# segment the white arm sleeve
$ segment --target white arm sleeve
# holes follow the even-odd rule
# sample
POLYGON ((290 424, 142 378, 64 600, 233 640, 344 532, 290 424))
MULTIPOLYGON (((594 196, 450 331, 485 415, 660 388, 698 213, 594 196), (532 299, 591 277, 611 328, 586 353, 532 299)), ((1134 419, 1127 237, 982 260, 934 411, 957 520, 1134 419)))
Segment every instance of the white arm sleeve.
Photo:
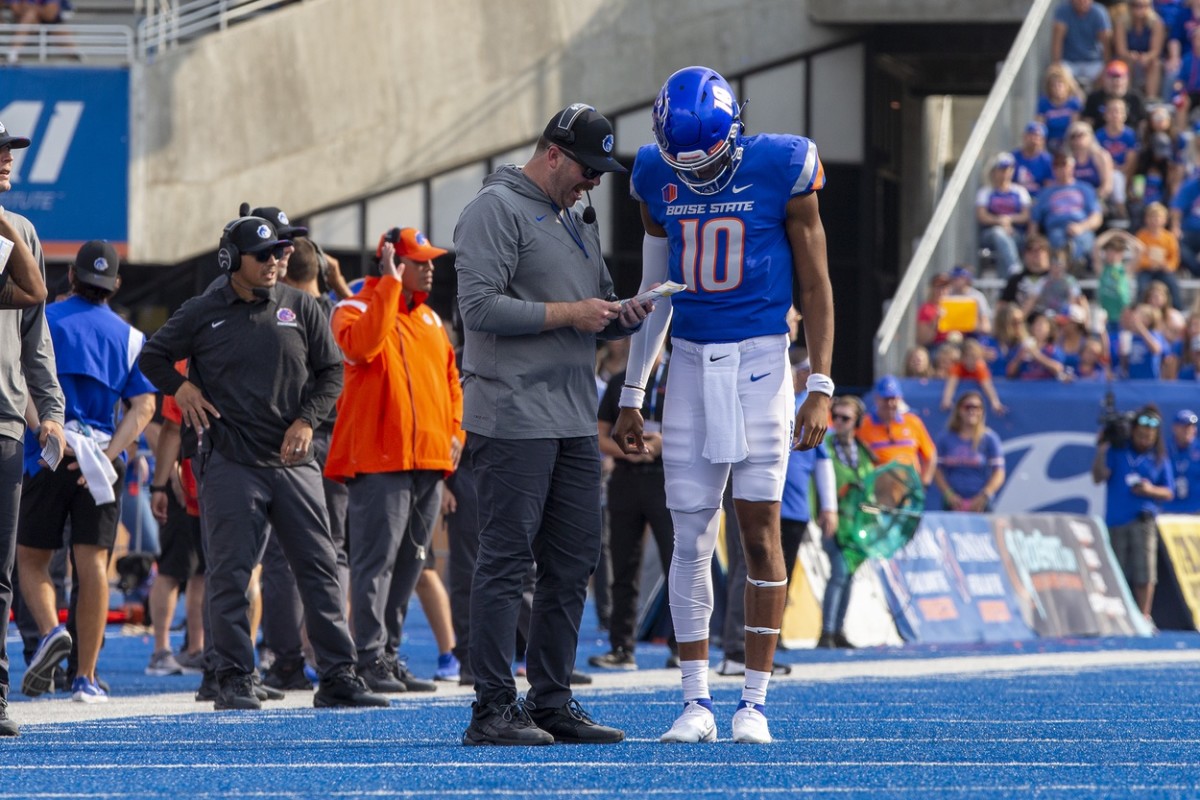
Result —
POLYGON ((835 477, 832 459, 816 459, 814 474, 818 498, 819 507, 821 511, 837 510, 835 477))
MULTIPOLYGON (((664 342, 672 313, 671 299, 667 297, 655 300, 655 309, 645 320, 640 329, 631 336, 625 384, 619 402, 620 407, 641 408, 644 401, 644 391, 651 367, 664 342)), ((668 281, 668 239, 645 234, 643 241, 643 275, 639 293, 648 290, 652 285, 668 281)))

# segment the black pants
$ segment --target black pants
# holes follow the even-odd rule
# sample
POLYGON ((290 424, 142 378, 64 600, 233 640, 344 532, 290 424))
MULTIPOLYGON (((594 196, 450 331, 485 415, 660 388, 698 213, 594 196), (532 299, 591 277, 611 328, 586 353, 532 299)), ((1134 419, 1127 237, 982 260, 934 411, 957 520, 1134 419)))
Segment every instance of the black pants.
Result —
POLYGON ((608 500, 611 569, 612 581, 611 585, 612 607, 610 625, 610 643, 613 649, 635 650, 640 575, 644 548, 645 528, 649 525, 656 544, 664 577, 668 576, 673 550, 673 525, 670 513, 666 506, 664 477, 661 465, 648 465, 644 468, 618 465, 610 478, 608 500))
MULTIPOLYGON (((23 445, 21 441, 7 437, 0 437, 0 615, 6 634, 13 597, 13 587, 12 578, 15 561, 18 517, 23 467, 23 445)), ((10 685, 9 662, 6 646, 7 635, 0 637, 0 698, 7 700, 10 685)))
POLYGON ((600 458, 596 436, 561 439, 504 440, 472 434, 468 435, 478 493, 481 524, 477 562, 472 586, 470 659, 479 703, 510 702, 517 694, 511 669, 523 586, 530 564, 536 562, 536 579, 526 656, 531 701, 542 707, 558 707, 572 698, 570 684, 588 581, 597 563, 600 539, 600 458))

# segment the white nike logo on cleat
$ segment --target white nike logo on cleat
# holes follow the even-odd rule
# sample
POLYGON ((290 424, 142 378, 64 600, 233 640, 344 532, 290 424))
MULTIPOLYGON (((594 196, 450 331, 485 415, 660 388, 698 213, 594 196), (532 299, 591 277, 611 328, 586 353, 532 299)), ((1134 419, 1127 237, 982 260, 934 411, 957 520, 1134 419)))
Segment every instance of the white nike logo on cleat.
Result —
POLYGON ((215 329, 216 328, 223 324, 226 320, 222 319, 222 320, 213 321, 210 326, 215 329))
POLYGON ((752 187, 753 184, 748 184, 741 186, 734 186, 732 189, 732 193, 736 194, 741 192, 752 187))

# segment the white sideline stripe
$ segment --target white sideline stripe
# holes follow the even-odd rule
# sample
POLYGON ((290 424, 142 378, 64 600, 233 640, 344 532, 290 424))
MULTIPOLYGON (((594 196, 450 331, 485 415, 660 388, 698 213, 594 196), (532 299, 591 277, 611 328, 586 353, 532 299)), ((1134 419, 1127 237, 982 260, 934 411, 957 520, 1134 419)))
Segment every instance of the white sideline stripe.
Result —
MULTIPOLYGON (((1196 790, 1199 785, 1178 785, 1134 786, 1091 784, 1039 784, 1036 791, 1117 791, 1124 793, 1131 791, 1163 792, 1196 790)), ((529 789, 454 789, 438 788, 438 797, 509 797, 562 797, 562 791, 529 789)), ((870 790, 866 787, 754 787, 753 794, 819 795, 864 794, 870 790)), ((730 796, 727 788, 670 788, 638 789, 638 795, 665 796, 730 796)), ((331 791, 322 793, 327 797, 429 797, 429 790, 388 790, 367 791, 331 791)), ((1010 785, 987 784, 953 787, 947 791, 966 793, 1029 792, 1035 789, 1030 784, 1010 785)), ((0 798, 112 798, 128 799, 128 793, 45 793, 12 795, 0 792, 0 798)), ((194 792, 189 789, 188 798, 220 797, 257 798, 261 797, 278 798, 280 792, 194 792)), ((929 795, 929 787, 888 787, 888 797, 912 794, 929 795)), ((572 788, 572 796, 613 796, 612 788, 572 788)), ((178 797, 174 794, 156 794, 148 797, 178 797)))
MULTIPOLYGON (((628 770, 630 766, 629 760, 609 762, 585 761, 556 761, 552 763, 476 762, 445 761, 415 764, 411 761, 393 762, 309 762, 302 761, 273 763, 254 762, 213 764, 171 763, 144 764, 76 763, 65 765, 5 765, 4 772, 34 772, 150 770, 156 769, 221 771, 243 766, 261 770, 330 769, 344 770, 357 769, 404 768, 473 770, 478 769, 543 770, 548 767, 563 768, 628 770)), ((1200 768, 1200 761, 999 761, 985 760, 963 761, 879 760, 729 761, 714 761, 705 759, 705 767, 729 768, 733 767, 765 769, 771 768, 870 767, 890 768, 899 767, 940 768, 1042 768, 1049 769, 1072 768, 1200 768)), ((644 761, 637 766, 644 768, 667 767, 695 767, 696 760, 662 761, 644 761)))

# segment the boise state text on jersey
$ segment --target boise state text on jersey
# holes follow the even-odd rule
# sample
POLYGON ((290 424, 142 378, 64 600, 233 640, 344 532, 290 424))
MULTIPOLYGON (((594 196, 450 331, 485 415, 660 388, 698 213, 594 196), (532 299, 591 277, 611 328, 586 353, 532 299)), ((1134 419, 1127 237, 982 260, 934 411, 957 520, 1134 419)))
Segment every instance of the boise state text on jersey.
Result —
POLYGON ((732 180, 717 194, 701 195, 688 188, 664 161, 656 144, 640 148, 631 174, 633 198, 646 204, 651 217, 669 233, 669 279, 688 285, 688 290, 672 297, 674 336, 698 343, 730 342, 787 332, 786 313, 792 302, 793 259, 785 227, 787 202, 794 196, 818 191, 826 182, 815 144, 807 138, 789 135, 762 134, 742 139, 743 157, 732 180))

